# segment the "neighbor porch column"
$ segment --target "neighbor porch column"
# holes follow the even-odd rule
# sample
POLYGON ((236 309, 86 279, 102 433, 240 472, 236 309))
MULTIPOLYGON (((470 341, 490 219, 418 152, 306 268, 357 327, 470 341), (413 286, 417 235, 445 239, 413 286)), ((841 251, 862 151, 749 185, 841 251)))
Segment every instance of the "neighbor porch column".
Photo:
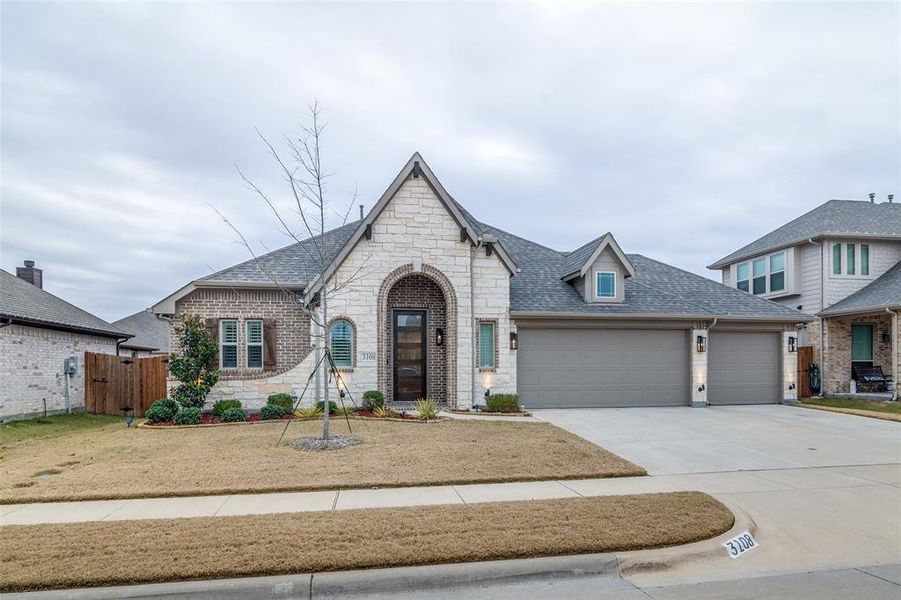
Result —
POLYGON ((709 344, 709 329, 695 328, 691 330, 690 346, 691 358, 691 407, 705 407, 708 405, 707 398, 707 387, 708 383, 707 379, 708 369, 707 351, 709 344), (699 348, 698 341, 699 337, 703 338, 703 351, 699 348))
POLYGON ((782 332, 782 378, 783 382, 782 399, 783 403, 788 404, 796 404, 798 400, 797 361, 797 332, 793 330, 782 332), (790 345, 789 338, 794 338, 794 351, 789 351, 790 345))

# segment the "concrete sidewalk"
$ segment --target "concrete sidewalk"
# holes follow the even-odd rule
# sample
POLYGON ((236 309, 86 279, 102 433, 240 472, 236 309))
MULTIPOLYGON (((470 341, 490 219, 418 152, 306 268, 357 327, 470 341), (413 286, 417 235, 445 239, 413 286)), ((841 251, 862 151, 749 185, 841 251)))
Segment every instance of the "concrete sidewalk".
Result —
MULTIPOLYGON (((108 521, 267 514, 276 513, 492 502, 698 490, 725 497, 740 504, 740 495, 755 493, 768 494, 796 491, 823 493, 831 489, 891 487, 897 496, 901 484, 901 465, 871 465, 865 466, 749 471, 618 478, 421 487, 342 490, 308 492, 205 496, 190 497, 0 505, 0 525, 108 521)), ((861 489, 863 496, 875 493, 861 489)))

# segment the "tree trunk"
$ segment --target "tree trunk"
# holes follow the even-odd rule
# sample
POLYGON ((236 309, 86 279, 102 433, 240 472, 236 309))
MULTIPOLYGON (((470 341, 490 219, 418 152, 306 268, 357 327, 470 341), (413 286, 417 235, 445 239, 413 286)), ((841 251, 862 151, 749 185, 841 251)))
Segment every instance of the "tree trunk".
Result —
POLYGON ((323 381, 323 400, 324 404, 323 409, 324 413, 322 438, 327 442, 329 438, 329 418, 330 414, 329 405, 329 377, 331 370, 331 355, 328 346, 328 315, 326 286, 323 285, 321 295, 323 331, 323 342, 327 360, 322 360, 322 367, 325 371, 323 381))

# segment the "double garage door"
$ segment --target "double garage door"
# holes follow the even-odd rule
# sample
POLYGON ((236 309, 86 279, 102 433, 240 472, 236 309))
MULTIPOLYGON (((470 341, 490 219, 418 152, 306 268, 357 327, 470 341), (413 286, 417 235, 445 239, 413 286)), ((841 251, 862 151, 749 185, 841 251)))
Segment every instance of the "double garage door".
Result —
MULTIPOLYGON (((522 404, 530 408, 580 408, 603 407, 682 406, 689 404, 690 390, 690 356, 691 341, 687 330, 540 328, 520 327, 517 357, 518 390, 522 404)), ((708 361, 708 399, 711 404, 765 403, 778 401, 778 334, 755 332, 710 332, 708 361)))

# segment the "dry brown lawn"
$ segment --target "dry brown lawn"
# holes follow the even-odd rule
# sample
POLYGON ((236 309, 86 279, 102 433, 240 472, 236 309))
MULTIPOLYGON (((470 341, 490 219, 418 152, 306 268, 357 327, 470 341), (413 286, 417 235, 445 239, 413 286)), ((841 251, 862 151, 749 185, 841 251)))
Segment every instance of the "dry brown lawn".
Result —
MULTIPOLYGON (((281 446, 275 447, 285 422, 195 429, 128 429, 120 424, 37 439, 26 439, 3 445, 0 461, 0 503, 6 503, 336 489, 629 476, 647 474, 642 468, 550 424, 489 421, 446 421, 427 424, 371 421, 351 421, 352 433, 362 439, 362 445, 341 450, 315 453, 297 451, 287 444, 294 438, 320 434, 321 422, 292 422, 281 446), (60 473, 35 476, 52 469, 60 473)), ((347 424, 336 419, 332 423, 333 434, 347 433, 347 424)))
POLYGON ((0 531, 0 586, 4 591, 283 574, 633 550, 683 544, 713 537, 730 529, 734 515, 718 501, 699 491, 657 494, 405 508, 388 508, 253 516, 45 525, 5 526, 0 531))

